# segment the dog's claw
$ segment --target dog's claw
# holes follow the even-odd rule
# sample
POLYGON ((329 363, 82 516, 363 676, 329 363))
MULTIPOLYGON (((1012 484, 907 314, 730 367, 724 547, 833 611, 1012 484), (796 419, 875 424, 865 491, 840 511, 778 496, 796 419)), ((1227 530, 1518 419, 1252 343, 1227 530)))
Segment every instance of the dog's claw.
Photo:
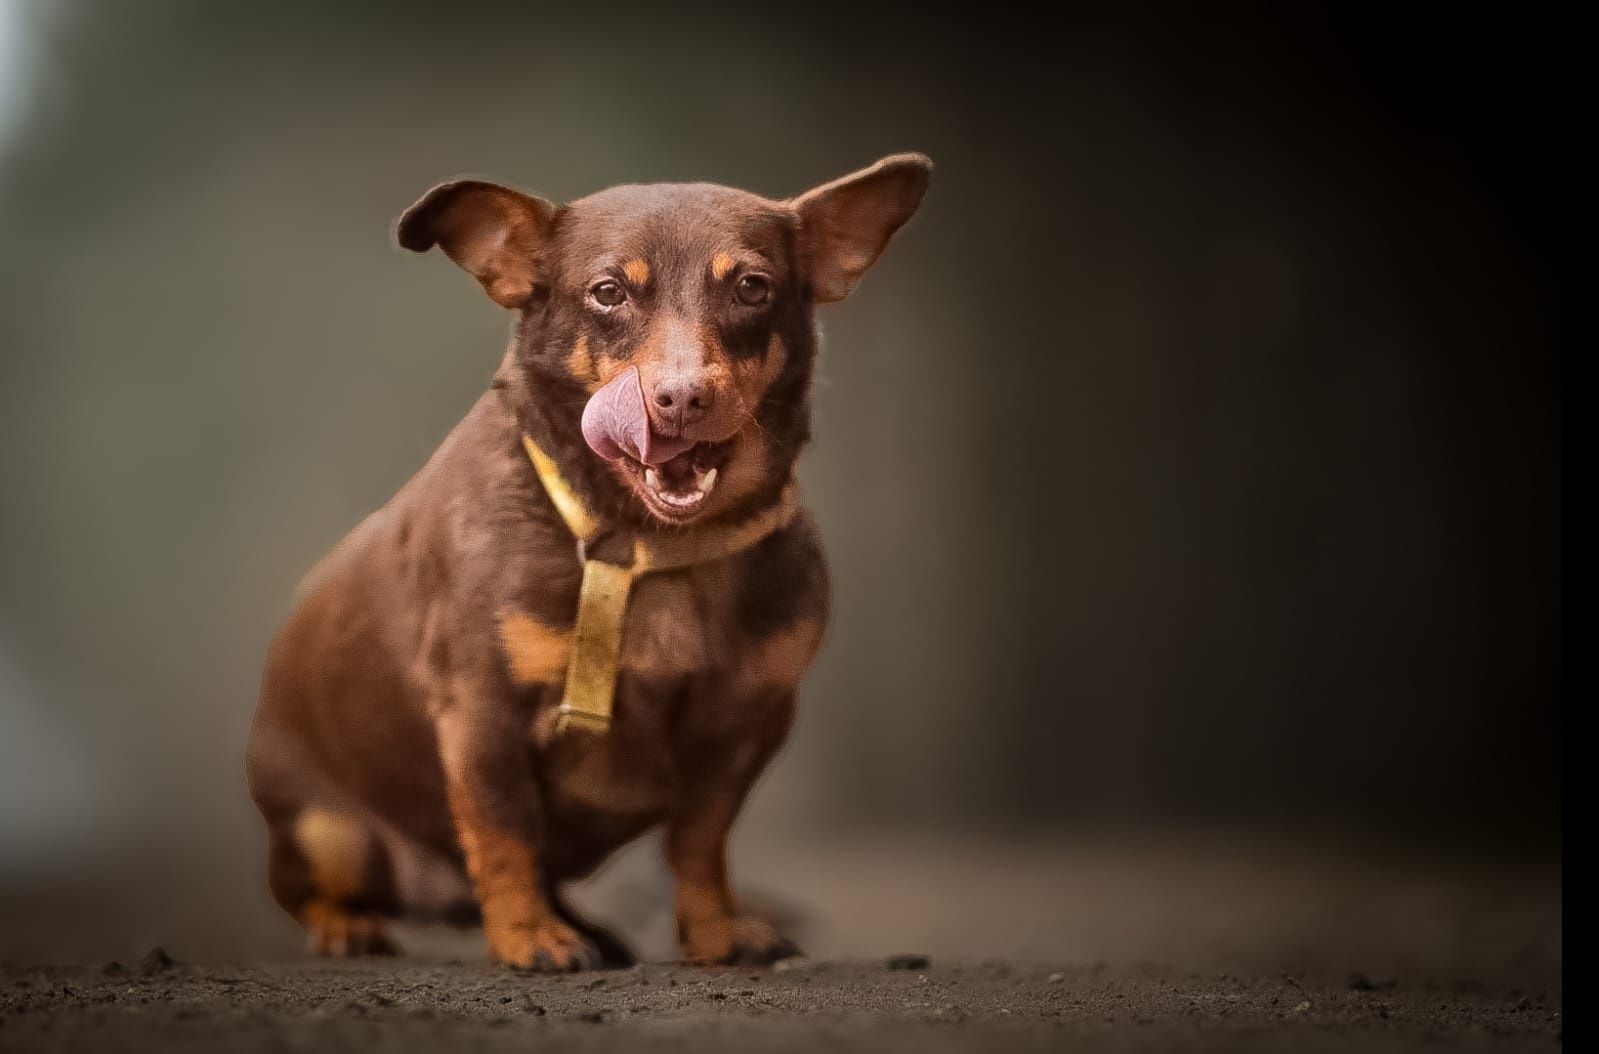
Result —
POLYGON ((636 958, 629 947, 612 933, 602 927, 584 923, 580 920, 573 924, 593 948, 594 960, 590 968, 606 969, 611 970, 629 968, 635 964, 636 958))
POLYGON ((794 942, 778 934, 770 924, 759 918, 746 917, 713 923, 710 930, 700 929, 684 944, 687 961, 712 965, 763 966, 802 954, 794 942))
POLYGON ((767 945, 756 945, 741 941, 735 944, 726 962, 727 965, 748 966, 766 966, 781 960, 798 956, 802 953, 795 943, 785 938, 779 938, 775 943, 767 945))
POLYGON ((530 931, 515 931, 502 935, 495 950, 497 959, 513 969, 528 972, 565 973, 595 969, 600 960, 599 953, 592 943, 562 923, 541 926, 530 931))
POLYGON ((322 903, 316 903, 307 907, 302 919, 307 931, 308 946, 312 953, 329 958, 349 958, 365 956, 389 956, 398 954, 399 949, 386 935, 381 921, 375 916, 348 913, 340 908, 322 903))

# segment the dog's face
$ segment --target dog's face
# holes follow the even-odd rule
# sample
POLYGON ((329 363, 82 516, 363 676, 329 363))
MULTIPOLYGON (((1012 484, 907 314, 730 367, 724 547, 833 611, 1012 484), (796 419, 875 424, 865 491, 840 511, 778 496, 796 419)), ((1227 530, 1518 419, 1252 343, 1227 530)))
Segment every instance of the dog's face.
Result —
POLYGON ((917 207, 926 189, 930 164, 922 155, 900 155, 791 199, 779 201, 708 183, 618 186, 560 207, 495 184, 466 180, 436 187, 400 218, 399 243, 420 252, 436 244, 480 281, 494 301, 523 313, 527 368, 539 374, 544 392, 576 392, 570 406, 545 408, 578 417, 589 447, 655 518, 675 525, 736 508, 781 488, 808 433, 808 394, 815 353, 813 305, 843 298, 917 207))

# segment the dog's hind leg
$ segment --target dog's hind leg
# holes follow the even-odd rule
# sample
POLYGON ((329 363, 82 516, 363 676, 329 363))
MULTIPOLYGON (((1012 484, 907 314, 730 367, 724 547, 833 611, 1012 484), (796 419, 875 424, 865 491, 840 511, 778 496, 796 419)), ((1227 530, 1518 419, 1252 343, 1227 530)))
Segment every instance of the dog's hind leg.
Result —
POLYGON ((306 929, 310 949, 321 956, 338 957, 393 954, 398 950, 387 935, 381 916, 393 913, 395 907, 389 863, 381 840, 356 815, 305 805, 291 816, 269 824, 269 884, 275 900, 306 929))

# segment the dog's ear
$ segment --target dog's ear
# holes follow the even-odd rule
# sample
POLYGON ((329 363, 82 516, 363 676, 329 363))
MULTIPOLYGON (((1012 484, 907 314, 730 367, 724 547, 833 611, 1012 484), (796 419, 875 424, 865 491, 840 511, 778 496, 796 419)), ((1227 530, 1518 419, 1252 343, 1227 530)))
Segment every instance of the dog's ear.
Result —
POLYGON ((518 309, 528 305, 539 282, 538 259, 558 207, 549 202, 488 181, 460 180, 437 185, 400 216, 395 235, 400 246, 421 253, 436 245, 479 281, 492 299, 504 307, 518 309))
POLYGON ((800 219, 800 244, 813 296, 819 302, 827 303, 843 300, 863 273, 873 265, 894 233, 915 213, 926 191, 932 166, 930 159, 917 152, 889 156, 869 167, 806 192, 790 201, 800 219))

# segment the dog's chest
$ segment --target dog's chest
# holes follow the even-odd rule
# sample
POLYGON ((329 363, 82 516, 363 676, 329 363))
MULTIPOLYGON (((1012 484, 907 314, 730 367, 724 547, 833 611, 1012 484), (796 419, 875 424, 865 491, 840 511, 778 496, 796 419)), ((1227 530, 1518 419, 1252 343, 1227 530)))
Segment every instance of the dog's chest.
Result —
POLYGON ((624 625, 620 667, 626 672, 647 680, 677 678, 726 666, 732 659, 732 636, 736 628, 732 616, 733 575, 727 560, 681 570, 643 575, 634 582, 624 625))
POLYGON ((633 584, 624 621, 622 649, 611 728, 602 735, 555 731, 555 704, 561 695, 559 684, 544 694, 534 722, 533 737, 540 756, 541 778, 555 805, 569 804, 610 813, 643 814, 660 812, 678 779, 676 760, 670 753, 674 718, 681 716, 691 678, 731 668, 735 660, 732 573, 725 562, 641 576, 633 584))

